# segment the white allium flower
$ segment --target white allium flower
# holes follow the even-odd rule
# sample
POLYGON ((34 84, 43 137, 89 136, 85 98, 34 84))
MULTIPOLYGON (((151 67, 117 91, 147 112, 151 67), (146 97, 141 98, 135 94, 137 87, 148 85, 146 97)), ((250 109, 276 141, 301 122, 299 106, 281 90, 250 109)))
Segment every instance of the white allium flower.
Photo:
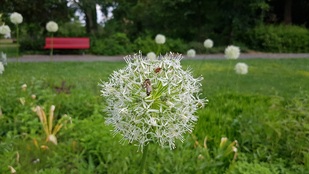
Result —
POLYGON ((156 54, 154 52, 151 52, 147 53, 147 55, 148 59, 152 60, 156 59, 156 54))
POLYGON ((4 64, 3 66, 2 62, 0 62, 0 73, 1 75, 4 71, 4 64))
POLYGON ((54 32, 58 31, 58 24, 57 23, 53 21, 49 21, 46 25, 46 28, 48 32, 54 32))
POLYGON ((5 53, 1 52, 0 61, 0 63, 1 61, 3 65, 7 65, 7 55, 5 53))
POLYGON ((23 19, 22 15, 16 12, 15 12, 11 14, 10 17, 10 21, 15 24, 18 24, 22 23, 23 19))
POLYGON ((237 74, 247 74, 248 72, 248 65, 245 63, 237 63, 234 68, 237 74))
POLYGON ((189 49, 187 52, 187 56, 193 58, 196 56, 196 51, 193 49, 189 49))
POLYGON ((166 37, 165 36, 161 34, 157 34, 155 38, 155 42, 158 44, 164 44, 166 41, 166 37))
POLYGON ((239 47, 231 45, 229 46, 225 49, 225 58, 230 59, 238 59, 240 55, 240 51, 239 47))
POLYGON ((204 47, 208 48, 212 48, 213 46, 213 41, 210 39, 206 39, 204 42, 204 47))
POLYGON ((187 132, 192 132, 194 126, 198 116, 194 115, 198 108, 203 107, 207 100, 200 98, 201 83, 202 77, 196 78, 193 77, 190 70, 183 70, 180 61, 183 57, 180 55, 175 55, 171 53, 153 59, 145 58, 140 54, 135 54, 124 58, 127 64, 125 68, 113 72, 110 76, 108 82, 103 82, 101 85, 102 88, 101 93, 106 100, 106 106, 105 110, 107 113, 106 124, 114 126, 114 134, 119 133, 123 135, 123 139, 140 147, 141 149, 150 142, 154 142, 159 144, 163 147, 168 146, 172 149, 175 148, 175 140, 178 139, 182 141, 184 140, 183 134, 187 132))
POLYGON ((8 25, 4 25, 4 23, 1 27, 0 25, 0 34, 4 35, 8 35, 12 32, 11 31, 8 25))

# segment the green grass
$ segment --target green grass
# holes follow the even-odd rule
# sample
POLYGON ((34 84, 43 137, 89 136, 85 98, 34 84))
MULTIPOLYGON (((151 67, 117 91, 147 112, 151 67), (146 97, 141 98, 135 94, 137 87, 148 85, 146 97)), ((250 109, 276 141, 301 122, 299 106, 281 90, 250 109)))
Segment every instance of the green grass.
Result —
MULTIPOLYGON (((176 150, 163 149, 151 144, 146 164, 147 173, 265 173, 308 173, 309 165, 309 59, 247 59, 234 61, 220 60, 182 60, 183 68, 190 68, 195 76, 203 75, 203 96, 209 98, 209 104, 203 109, 197 112, 199 119, 192 135, 187 135, 184 143, 178 142, 176 150), (237 162, 233 163, 229 157, 227 164, 222 158, 214 158, 221 138, 227 136, 230 141, 237 140, 239 145, 237 162), (234 73, 233 66, 239 61, 244 62, 249 65, 249 73, 245 75, 238 75, 234 73), (200 154, 205 156, 205 150, 194 146, 196 140, 202 144, 206 136, 211 159, 198 160, 200 154)), ((111 127, 104 125, 103 100, 100 94, 100 80, 106 81, 111 73, 115 70, 125 66, 125 62, 50 62, 46 63, 9 63, 4 72, 0 77, 0 107, 3 113, 0 117, 0 173, 9 173, 8 166, 12 166, 20 173, 137 173, 142 155, 135 146, 119 143, 121 136, 112 137, 111 127), (56 120, 62 115, 67 114, 73 118, 73 124, 66 125, 58 134, 58 147, 44 142, 44 136, 36 114, 31 111, 31 107, 35 105, 42 105, 47 110, 53 103, 56 107, 56 120), (25 97, 26 103, 22 106, 18 98, 25 97), (21 91, 21 84, 27 84, 27 91, 21 91), (47 145, 50 150, 41 150, 40 145, 47 145), (32 142, 35 138, 38 142, 38 147, 32 142), (32 93, 36 95, 35 101, 31 97, 32 93), (19 160, 15 157, 18 151, 19 160), (37 159, 41 160, 37 163, 33 163, 37 159)))

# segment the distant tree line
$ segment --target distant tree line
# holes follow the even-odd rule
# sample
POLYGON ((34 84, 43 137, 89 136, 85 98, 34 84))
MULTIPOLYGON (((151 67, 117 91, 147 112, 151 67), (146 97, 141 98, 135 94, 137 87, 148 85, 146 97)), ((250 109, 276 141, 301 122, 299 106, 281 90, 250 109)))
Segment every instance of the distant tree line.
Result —
POLYGON ((130 40, 142 35, 154 35, 158 33, 164 34, 170 37, 180 38, 186 41, 190 41, 194 40, 201 41, 207 38, 213 38, 219 43, 228 43, 240 37, 245 32, 258 25, 269 24, 291 24, 309 27, 309 1, 307 0, 218 0, 134 0, 1 0, 0 13, 10 13, 15 11, 21 13, 27 26, 27 31, 29 35, 35 35, 39 27, 44 27, 47 21, 53 20, 59 23, 63 23, 71 21, 75 18, 77 20, 74 15, 77 10, 85 15, 85 28, 87 35, 97 35, 102 27, 107 32, 119 32, 126 33, 130 40), (96 6, 100 6, 104 16, 108 16, 108 11, 112 9, 113 17, 103 25, 97 24, 97 17, 96 6))

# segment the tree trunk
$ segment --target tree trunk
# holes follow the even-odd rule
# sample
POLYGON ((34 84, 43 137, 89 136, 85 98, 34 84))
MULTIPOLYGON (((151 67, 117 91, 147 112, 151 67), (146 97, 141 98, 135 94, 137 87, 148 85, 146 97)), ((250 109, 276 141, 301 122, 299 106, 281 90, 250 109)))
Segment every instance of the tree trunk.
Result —
POLYGON ((291 24, 292 22, 292 0, 285 0, 284 13, 284 23, 287 24, 291 24))
POLYGON ((95 4, 94 5, 85 9, 84 11, 86 19, 86 30, 87 34, 95 34, 97 31, 98 30, 97 17, 96 7, 95 4))

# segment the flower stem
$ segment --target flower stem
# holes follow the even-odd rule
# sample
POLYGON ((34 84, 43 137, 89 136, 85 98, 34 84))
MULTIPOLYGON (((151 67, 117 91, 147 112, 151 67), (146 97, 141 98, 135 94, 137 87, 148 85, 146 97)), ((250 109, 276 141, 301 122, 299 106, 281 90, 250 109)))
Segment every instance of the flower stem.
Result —
POLYGON ((53 62, 53 33, 51 33, 51 45, 50 52, 50 56, 53 62))
MULTIPOLYGON (((230 71, 232 67, 232 60, 228 59, 229 63, 227 72, 226 79, 229 79, 230 71)), ((227 88, 227 92, 229 92, 229 84, 226 85, 228 85, 227 88)))
POLYGON ((19 39, 19 28, 17 23, 16 25, 16 33, 17 37, 16 35, 17 40, 16 38, 17 44, 17 53, 18 63, 19 61, 19 56, 20 58, 19 53, 19 48, 20 50, 19 46, 20 48, 19 39))
POLYGON ((140 165, 141 165, 140 168, 141 166, 140 170, 140 174, 143 174, 145 169, 145 165, 148 149, 148 145, 147 145, 145 146, 144 146, 143 150, 143 154, 140 165))

